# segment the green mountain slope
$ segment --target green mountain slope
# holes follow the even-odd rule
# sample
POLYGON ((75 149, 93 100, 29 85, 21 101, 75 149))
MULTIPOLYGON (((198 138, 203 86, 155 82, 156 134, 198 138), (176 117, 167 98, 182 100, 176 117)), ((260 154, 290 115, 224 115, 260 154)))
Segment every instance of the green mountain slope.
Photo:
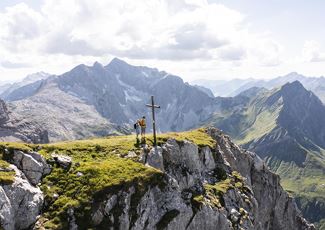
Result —
POLYGON ((230 106, 226 107, 220 112, 209 119, 206 123, 220 128, 230 135, 239 144, 246 148, 259 154, 267 163, 270 168, 281 176, 282 184, 287 190, 291 191, 296 198, 298 205, 302 210, 307 218, 315 223, 325 219, 325 117, 325 107, 322 103, 312 92, 308 91, 297 81, 294 82, 286 84, 280 88, 270 91, 263 90, 255 91, 255 95, 245 92, 234 98, 234 100, 240 100, 237 98, 245 98, 246 102, 240 107, 234 107, 230 106))

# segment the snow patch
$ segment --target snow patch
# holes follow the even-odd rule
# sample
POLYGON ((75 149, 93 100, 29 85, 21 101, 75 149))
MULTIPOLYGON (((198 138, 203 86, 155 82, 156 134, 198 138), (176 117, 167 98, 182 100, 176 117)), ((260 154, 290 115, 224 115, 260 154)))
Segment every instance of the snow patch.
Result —
POLYGON ((134 95, 129 95, 128 91, 124 90, 124 94, 125 94, 126 101, 132 101, 130 102, 135 101, 139 101, 137 102, 142 101, 142 99, 134 95))

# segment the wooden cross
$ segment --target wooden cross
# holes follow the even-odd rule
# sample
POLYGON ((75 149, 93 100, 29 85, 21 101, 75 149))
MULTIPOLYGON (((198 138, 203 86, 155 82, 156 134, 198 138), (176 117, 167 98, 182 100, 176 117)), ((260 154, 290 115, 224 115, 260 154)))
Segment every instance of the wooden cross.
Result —
POLYGON ((151 107, 152 109, 152 118, 153 130, 154 142, 154 146, 156 146, 156 134, 155 119, 155 108, 160 108, 160 106, 154 104, 154 96, 151 96, 151 104, 146 104, 147 107, 151 107))

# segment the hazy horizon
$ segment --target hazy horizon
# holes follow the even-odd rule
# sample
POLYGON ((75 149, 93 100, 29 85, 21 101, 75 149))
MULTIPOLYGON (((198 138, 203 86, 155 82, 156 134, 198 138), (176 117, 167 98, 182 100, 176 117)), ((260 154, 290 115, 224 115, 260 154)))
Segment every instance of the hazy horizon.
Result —
POLYGON ((231 0, 173 0, 111 1, 70 0, 66 1, 42 0, 5 0, 0 2, 0 81, 15 81, 35 72, 43 71, 53 74, 61 74, 80 64, 92 65, 96 60, 105 65, 115 56, 133 65, 154 67, 179 76, 189 82, 199 79, 224 80, 237 78, 244 79, 250 78, 267 79, 285 75, 292 72, 297 72, 303 75, 316 77, 325 75, 325 48, 322 43, 325 39, 325 32, 322 28, 322 23, 325 19, 322 10, 325 6, 325 1, 317 0, 312 2, 287 0, 264 1, 252 0, 246 2, 231 0))

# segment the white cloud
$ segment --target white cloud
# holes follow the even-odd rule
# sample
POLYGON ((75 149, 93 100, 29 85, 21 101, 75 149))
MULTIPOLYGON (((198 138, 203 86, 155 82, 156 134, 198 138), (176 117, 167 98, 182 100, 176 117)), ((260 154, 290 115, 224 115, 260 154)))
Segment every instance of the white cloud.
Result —
MULTIPOLYGON (((32 71, 47 68, 56 72, 65 71, 79 61, 84 61, 97 59, 106 62, 108 57, 117 56, 131 60, 137 63, 142 59, 142 66, 151 63, 159 67, 167 67, 168 71, 175 71, 180 74, 185 72, 173 67, 181 63, 202 66, 202 62, 209 66, 219 66, 236 67, 245 65, 268 66, 276 66, 281 64, 281 47, 268 35, 253 33, 249 33, 244 14, 220 4, 209 3, 205 0, 123 0, 119 1, 111 0, 45 0, 43 4, 38 11, 23 3, 5 9, 0 15, 0 51, 7 58, 0 58, 0 62, 5 63, 7 59, 12 63, 24 63, 26 68, 32 71)), ((10 66, 2 65, 0 72, 10 66)), ((12 69, 16 65, 11 65, 12 69)))
POLYGON ((324 52, 321 50, 321 46, 319 42, 312 40, 305 42, 302 53, 304 60, 308 62, 324 62, 325 60, 325 52, 324 52))

